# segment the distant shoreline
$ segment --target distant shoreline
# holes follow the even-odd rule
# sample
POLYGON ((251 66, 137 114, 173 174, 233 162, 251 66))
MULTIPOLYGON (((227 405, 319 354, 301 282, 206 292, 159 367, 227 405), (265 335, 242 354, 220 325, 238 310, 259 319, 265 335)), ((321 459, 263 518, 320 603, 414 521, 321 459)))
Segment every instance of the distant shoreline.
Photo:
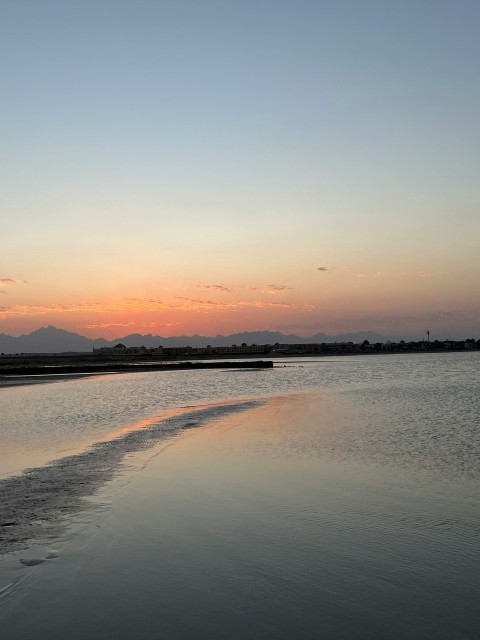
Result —
POLYGON ((236 369, 253 370, 273 368, 276 360, 288 360, 353 356, 390 355, 409 355, 413 354, 473 352, 478 350, 453 349, 448 351, 431 349, 422 351, 374 350, 359 352, 313 353, 292 353, 288 354, 268 353, 269 360, 253 360, 252 355, 242 354, 229 354, 229 361, 223 360, 221 356, 213 353, 198 360, 195 356, 175 356, 160 363, 157 358, 153 363, 150 358, 134 356, 105 360, 98 362, 87 354, 56 354, 32 356, 3 356, 0 360, 0 389, 44 383, 57 382, 101 375, 132 373, 142 373, 152 371, 168 371, 218 369, 236 369))

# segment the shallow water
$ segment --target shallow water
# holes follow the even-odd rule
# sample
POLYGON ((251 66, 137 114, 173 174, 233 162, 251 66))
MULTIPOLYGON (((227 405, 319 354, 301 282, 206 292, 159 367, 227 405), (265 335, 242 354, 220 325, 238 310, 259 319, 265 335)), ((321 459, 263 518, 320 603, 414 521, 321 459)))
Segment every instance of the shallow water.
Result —
MULTIPOLYGON (((321 389, 336 395, 340 402, 354 405, 364 414, 361 423, 370 422, 373 444, 370 456, 384 456, 379 438, 389 432, 402 430, 403 462, 409 464, 409 456, 424 458, 428 455, 433 465, 450 466, 452 472, 478 473, 480 446, 478 429, 480 400, 476 392, 480 365, 480 353, 472 353, 422 354, 290 359, 276 361, 274 370, 218 370, 159 372, 99 376, 62 382, 0 389, 0 477, 81 451, 101 439, 110 439, 141 421, 158 417, 173 409, 241 398, 266 397, 305 390, 321 389), (426 439, 419 444, 417 426, 426 439), (432 452, 424 450, 427 442, 432 452)), ((356 427, 353 423, 347 439, 354 437, 356 427)), ((386 446, 387 457, 391 454, 389 442, 386 446)))
MULTIPOLYGON (((480 636, 479 592, 480 416, 477 388, 479 353, 415 356, 377 356, 290 361, 270 372, 208 372, 128 375, 2 391, 2 401, 14 417, 15 393, 49 411, 49 421, 31 411, 32 423, 24 439, 33 449, 60 457, 56 437, 73 448, 103 437, 102 458, 91 457, 87 472, 105 468, 110 442, 125 463, 89 504, 96 507, 68 517, 69 527, 52 539, 35 541, 29 548, 0 558, 0 626, 8 638, 179 638, 349 638, 476 638, 480 636), (123 448, 125 441, 108 439, 126 427, 146 422, 158 430, 147 447, 123 448), (188 404, 174 425, 154 417, 188 404), (191 405, 215 401, 217 408, 195 408, 191 405), (238 401, 242 398, 266 398, 266 404, 238 401), (85 404, 81 425, 76 424, 82 397, 85 404), (44 561, 26 567, 20 560, 44 561), (220 423, 207 422, 218 414, 220 423)), ((120 462, 112 455, 113 468, 120 462)))

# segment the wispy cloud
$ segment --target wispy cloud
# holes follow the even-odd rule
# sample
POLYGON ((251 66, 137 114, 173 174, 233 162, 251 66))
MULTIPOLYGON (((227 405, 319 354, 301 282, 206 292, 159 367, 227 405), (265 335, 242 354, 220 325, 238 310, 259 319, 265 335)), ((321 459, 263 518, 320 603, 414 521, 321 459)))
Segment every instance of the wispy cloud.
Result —
POLYGON ((175 311, 195 312, 224 311, 251 308, 257 309, 266 308, 283 308, 313 310, 313 305, 297 305, 285 302, 243 301, 223 302, 182 297, 177 297, 178 303, 170 303, 151 298, 123 298, 119 300, 104 303, 96 302, 69 304, 35 305, 16 305, 8 307, 0 307, 0 319, 15 316, 34 316, 52 314, 87 313, 102 314, 109 313, 175 311))
POLYGON ((17 278, 5 277, 0 277, 0 283, 3 284, 9 283, 14 284, 25 284, 28 282, 25 280, 17 278))
POLYGON ((126 305, 145 304, 163 304, 162 300, 154 298, 149 298, 129 297, 125 297, 121 299, 123 303, 128 304, 126 305))
POLYGON ((141 326, 155 327, 164 326, 168 327, 173 326, 177 326, 181 324, 178 322, 155 322, 153 323, 143 323, 141 326))
POLYGON ((313 309, 313 305, 297 305, 292 303, 276 301, 244 301, 222 302, 207 300, 201 300, 184 297, 177 297, 176 299, 181 300, 194 306, 197 305, 204 308, 210 308, 220 310, 232 310, 248 308, 254 308, 258 309, 265 308, 280 308, 301 309, 308 310, 313 309))
POLYGON ((348 267, 343 267, 343 271, 349 273, 352 277, 362 279, 367 277, 367 274, 364 273, 348 267))
POLYGON ((195 286, 198 288, 217 290, 216 291, 230 292, 233 290, 232 289, 222 284, 197 284, 195 286))
POLYGON ((384 272, 380 271, 372 272, 367 273, 350 267, 345 266, 341 267, 328 267, 324 266, 322 267, 317 267, 316 270, 320 272, 327 272, 336 271, 343 272, 350 275, 352 277, 361 279, 375 276, 376 277, 384 276, 384 272))
POLYGON ((40 305, 18 305, 0 308, 0 318, 3 318, 16 315, 28 316, 43 315, 53 313, 63 314, 66 313, 120 313, 125 311, 142 310, 154 310, 169 309, 171 305, 168 305, 159 300, 152 299, 130 298, 124 298, 119 300, 104 303, 94 302, 62 304, 40 305))
POLYGON ((444 274, 441 272, 421 270, 419 271, 404 271, 399 273, 400 277, 418 278, 422 278, 422 279, 442 276, 444 274))
POLYGON ((273 293, 282 292, 288 290, 293 290, 294 288, 290 286, 286 285, 278 284, 268 284, 267 287, 269 289, 269 293, 273 293))
POLYGON ((4 294, 8 293, 8 290, 4 288, 6 285, 17 284, 25 284, 28 282, 24 280, 19 278, 7 277, 0 277, 0 293, 4 294))
POLYGON ((136 323, 131 322, 127 323, 107 323, 89 324, 85 324, 77 325, 76 329, 95 329, 99 328, 106 329, 117 327, 127 327, 135 325, 136 327, 136 323))
POLYGON ((196 304, 210 306, 223 306, 226 304, 225 303, 208 300, 202 300, 181 296, 176 296, 175 299, 196 304))
POLYGON ((162 326, 175 326, 181 324, 177 322, 129 322, 123 323, 117 322, 119 323, 97 323, 81 324, 76 326, 77 329, 109 329, 117 327, 122 327, 126 328, 132 326, 146 328, 154 328, 162 326))

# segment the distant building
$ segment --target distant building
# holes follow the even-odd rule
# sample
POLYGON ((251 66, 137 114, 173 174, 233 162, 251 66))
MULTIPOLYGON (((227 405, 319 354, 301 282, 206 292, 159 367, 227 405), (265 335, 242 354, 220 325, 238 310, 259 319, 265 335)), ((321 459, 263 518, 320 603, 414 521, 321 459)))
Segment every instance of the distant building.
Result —
POLYGON ((149 352, 145 347, 127 347, 120 343, 112 347, 108 347, 94 348, 93 352, 98 355, 109 356, 141 355, 149 352))

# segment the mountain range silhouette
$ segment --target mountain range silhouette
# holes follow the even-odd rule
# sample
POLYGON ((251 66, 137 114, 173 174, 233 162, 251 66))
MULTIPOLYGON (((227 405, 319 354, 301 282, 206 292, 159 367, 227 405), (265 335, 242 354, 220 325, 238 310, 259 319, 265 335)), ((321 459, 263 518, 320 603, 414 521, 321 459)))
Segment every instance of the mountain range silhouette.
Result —
POLYGON ((228 335, 204 336, 199 335, 166 337, 149 334, 144 335, 136 333, 109 340, 101 338, 91 339, 81 335, 51 326, 46 326, 32 332, 32 333, 16 337, 5 334, 0 334, 0 353, 8 354, 21 353, 53 353, 76 352, 91 352, 95 348, 110 346, 121 343, 128 347, 143 346, 148 348, 161 346, 168 347, 190 346, 194 347, 239 345, 245 343, 249 345, 254 344, 292 344, 344 342, 361 342, 366 339, 372 342, 385 342, 387 338, 373 332, 367 332, 347 333, 333 336, 322 333, 318 333, 308 337, 301 337, 291 334, 286 335, 280 332, 270 331, 262 331, 242 332, 228 335))

